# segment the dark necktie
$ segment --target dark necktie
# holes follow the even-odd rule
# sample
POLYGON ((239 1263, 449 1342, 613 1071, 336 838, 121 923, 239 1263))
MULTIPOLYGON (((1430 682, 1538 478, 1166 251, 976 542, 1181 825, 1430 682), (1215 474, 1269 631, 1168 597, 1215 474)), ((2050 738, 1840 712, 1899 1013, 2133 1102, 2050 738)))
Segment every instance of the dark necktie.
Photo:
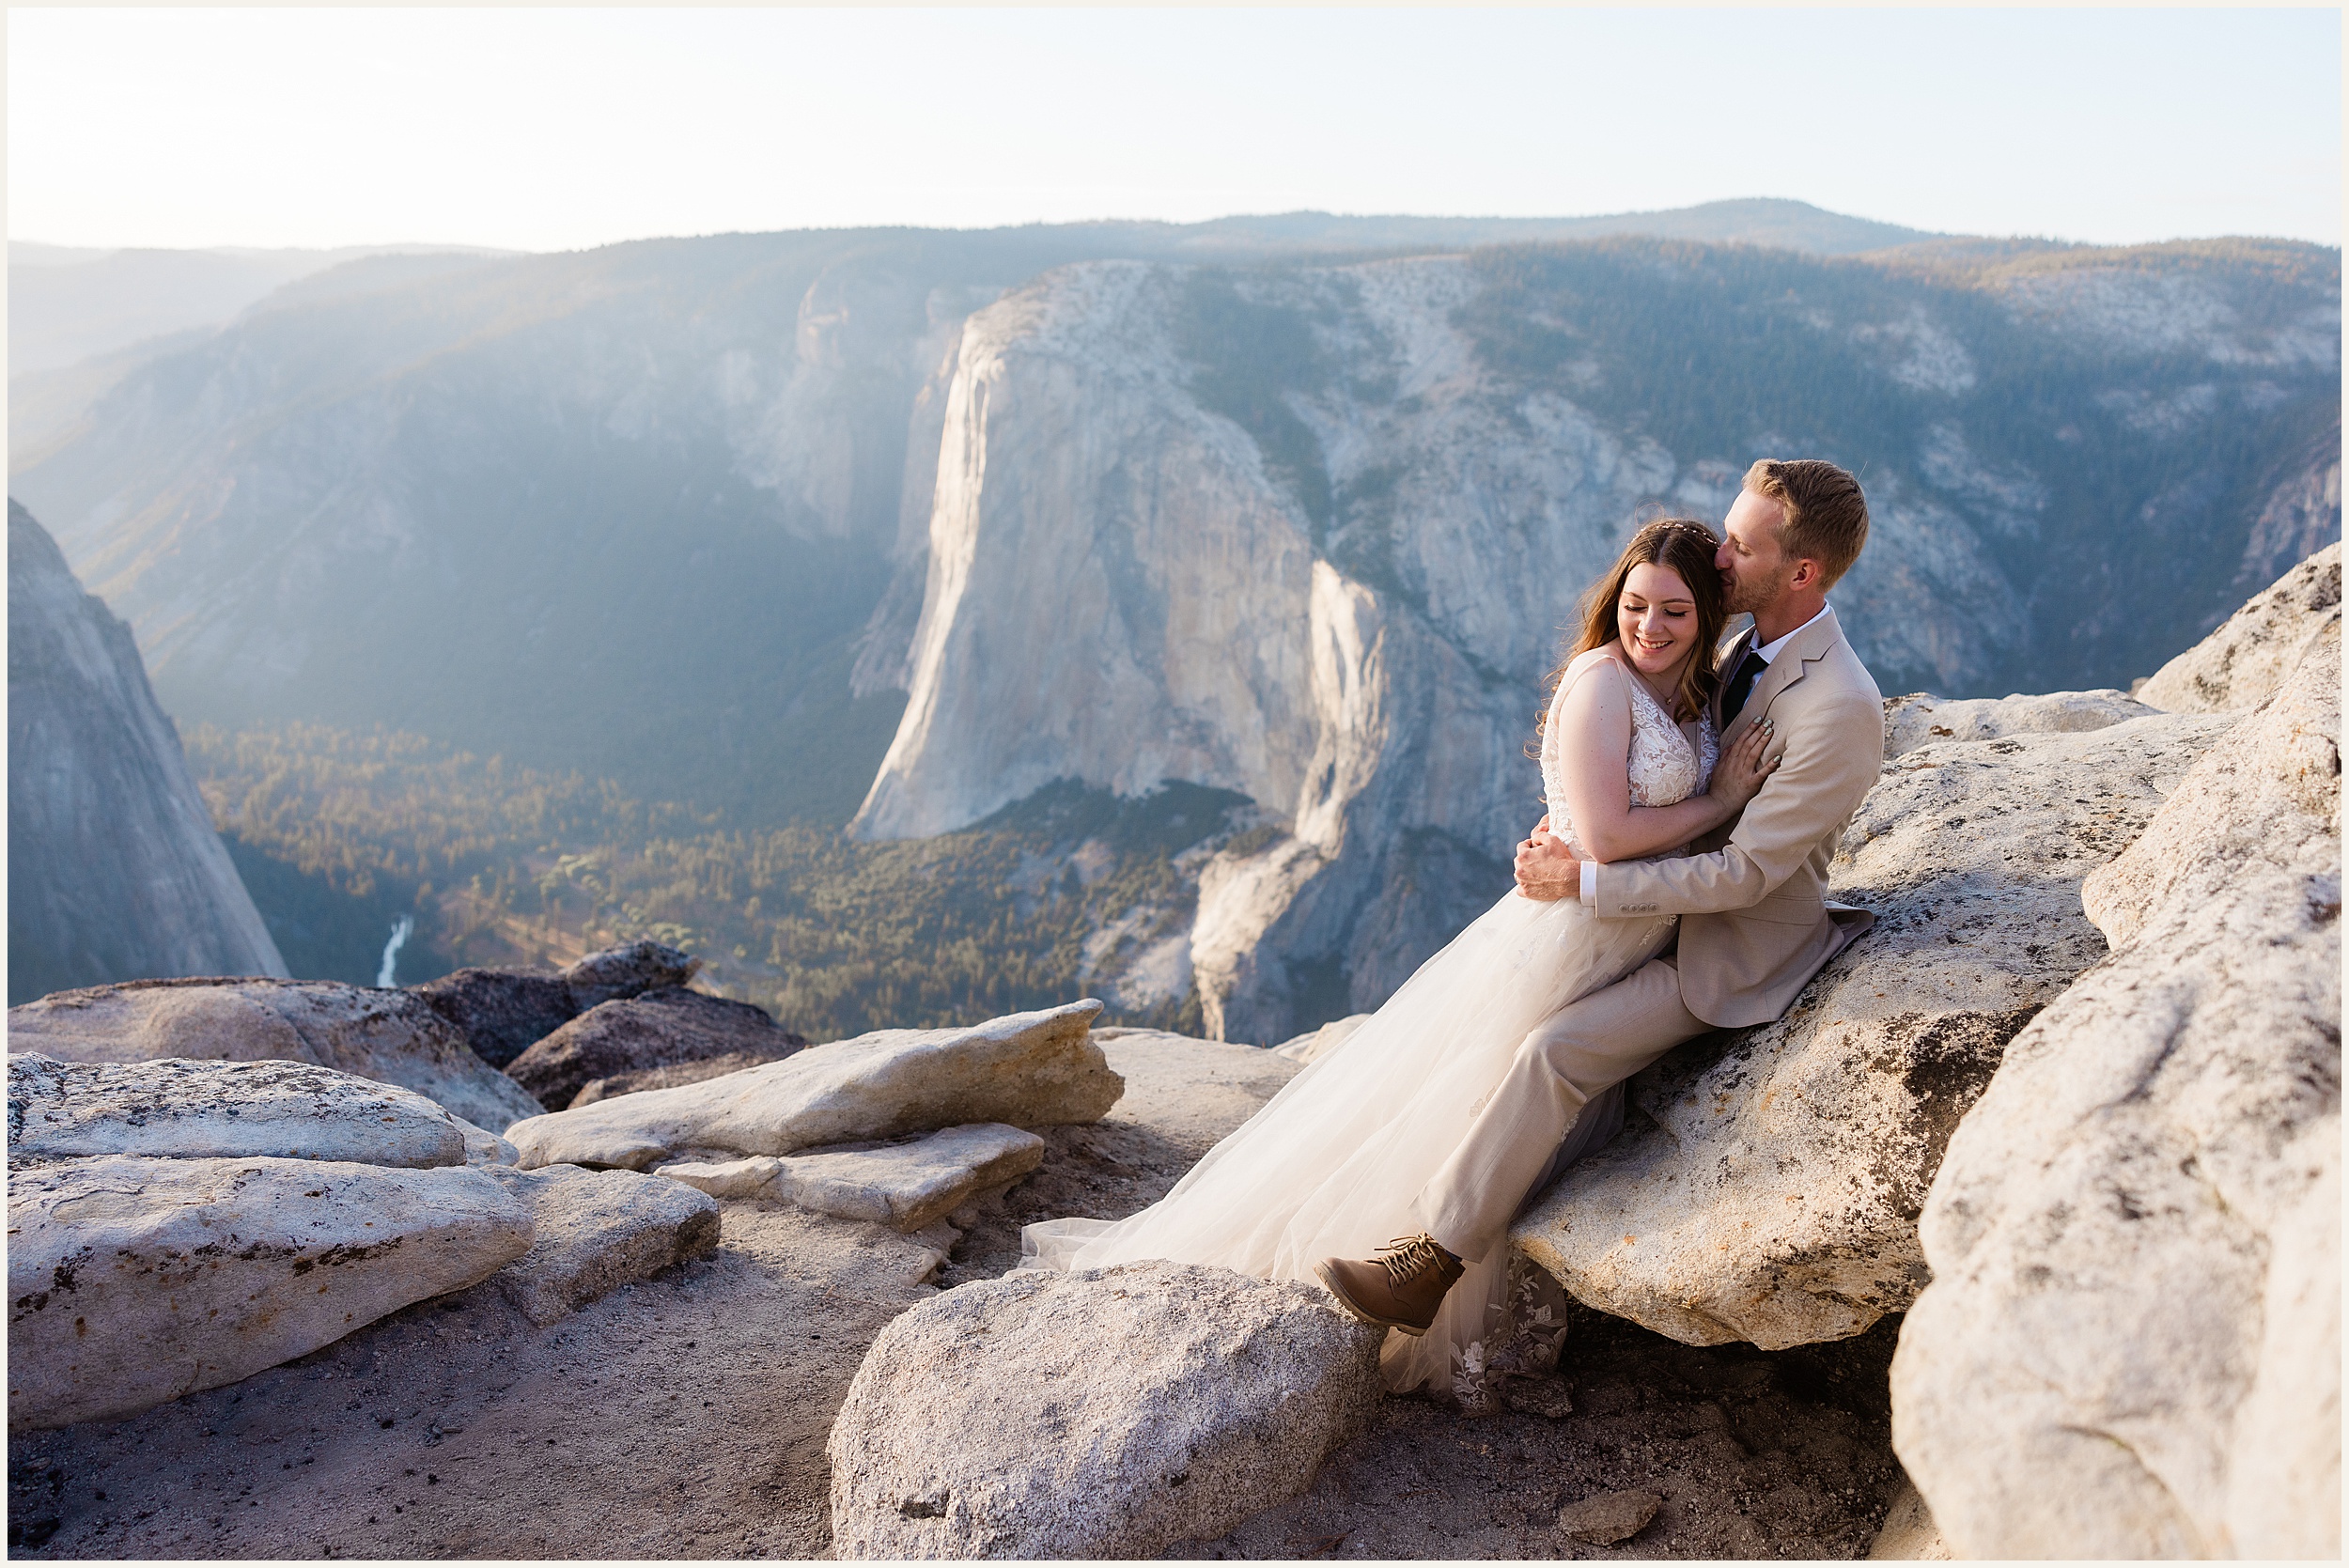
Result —
POLYGON ((1735 720, 1745 706, 1758 678, 1768 667, 1767 662, 1750 647, 1724 689, 1721 705, 1721 726, 1724 733, 1735 720))

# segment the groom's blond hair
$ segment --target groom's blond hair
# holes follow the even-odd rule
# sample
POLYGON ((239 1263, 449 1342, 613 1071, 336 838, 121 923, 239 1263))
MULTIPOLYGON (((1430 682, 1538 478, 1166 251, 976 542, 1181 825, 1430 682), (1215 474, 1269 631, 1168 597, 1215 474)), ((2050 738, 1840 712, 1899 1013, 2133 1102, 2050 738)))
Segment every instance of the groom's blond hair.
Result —
POLYGON ((1820 459, 1762 459, 1751 465, 1743 479, 1743 489, 1777 502, 1781 508, 1781 547, 1788 557, 1815 560, 1824 571, 1823 589, 1832 587, 1859 558, 1868 534, 1869 520, 1864 496, 1857 479, 1839 465, 1820 459))

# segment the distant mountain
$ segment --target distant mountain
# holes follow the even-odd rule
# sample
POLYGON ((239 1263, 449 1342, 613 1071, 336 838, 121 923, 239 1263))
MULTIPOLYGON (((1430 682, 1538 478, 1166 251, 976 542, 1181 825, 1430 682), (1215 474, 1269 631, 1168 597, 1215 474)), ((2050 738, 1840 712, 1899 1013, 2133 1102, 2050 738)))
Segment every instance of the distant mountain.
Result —
POLYGON ((58 369, 153 338, 222 323, 284 284, 366 256, 384 255, 498 254, 474 248, 401 245, 315 249, 104 250, 9 241, 8 373, 11 381, 26 373, 58 369))
POLYGON ((11 1005, 58 989, 139 978, 221 974, 286 976, 287 969, 215 831, 171 723, 156 704, 129 629, 78 585, 53 541, 25 510, 11 501, 8 515, 8 999, 11 1005))
MULTIPOLYGON (((1130 796, 1169 780, 1246 796, 1297 846, 1241 953, 1313 967, 1323 1001, 1374 1000, 1489 877, 1536 785, 1517 752, 1570 601, 1641 517, 1670 508, 1718 521, 1748 460, 1766 452, 1828 455, 1862 474, 1878 526, 1837 607, 1883 685, 1963 695, 2122 684, 2152 670, 2340 527, 2340 253, 2264 241, 2113 249, 1933 238, 1833 256, 1780 245, 1626 237, 1473 246, 1373 220, 1296 216, 1203 224, 726 236, 473 262, 417 276, 374 261, 272 298, 225 331, 133 368, 11 476, 92 583, 139 629, 163 699, 186 721, 381 725, 758 825, 848 822, 873 837, 941 833, 1066 780, 1130 796)), ((1729 203, 1702 221, 1751 232, 1803 213, 1729 203)))

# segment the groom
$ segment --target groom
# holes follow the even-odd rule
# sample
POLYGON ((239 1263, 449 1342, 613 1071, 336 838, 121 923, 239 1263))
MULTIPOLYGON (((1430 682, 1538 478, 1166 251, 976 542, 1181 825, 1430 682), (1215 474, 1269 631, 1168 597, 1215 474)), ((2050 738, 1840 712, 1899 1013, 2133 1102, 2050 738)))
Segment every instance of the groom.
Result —
POLYGON ((1532 899, 1579 898, 1605 919, 1678 914, 1677 948, 1548 1017, 1521 1042, 1509 1071, 1450 1158, 1410 1204, 1417 1231, 1370 1260, 1323 1259, 1315 1273, 1353 1314, 1372 1324, 1423 1334, 1463 1266, 1503 1242, 1507 1227, 1590 1101, 1680 1043, 1710 1030, 1760 1024, 1781 1017, 1813 973, 1871 924, 1866 913, 1827 906, 1826 873, 1842 831, 1879 775, 1884 739, 1881 696, 1843 636, 1824 595, 1858 558, 1869 529, 1859 484, 1832 462, 1807 460, 1755 462, 1727 517, 1718 558, 1731 613, 1750 612, 1755 624, 1725 644, 1714 716, 1723 749, 1761 723, 1777 767, 1737 819, 1696 843, 1689 857, 1608 864, 1578 861, 1567 843, 1544 831, 1518 846, 1517 888, 1532 899))

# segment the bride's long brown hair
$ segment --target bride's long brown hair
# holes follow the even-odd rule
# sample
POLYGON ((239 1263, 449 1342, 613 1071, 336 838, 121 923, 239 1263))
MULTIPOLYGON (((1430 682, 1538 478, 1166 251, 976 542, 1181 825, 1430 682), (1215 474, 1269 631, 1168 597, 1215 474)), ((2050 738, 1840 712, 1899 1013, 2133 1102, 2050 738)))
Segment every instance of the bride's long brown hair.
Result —
POLYGON ((1551 697, 1574 659, 1619 639, 1618 607, 1629 572, 1639 565, 1656 565, 1674 571, 1688 586, 1698 621, 1695 646, 1683 670, 1675 695, 1682 719, 1704 712, 1717 683, 1716 650, 1728 617, 1723 585, 1714 561, 1720 542, 1711 530, 1695 520, 1665 517, 1645 524, 1635 534, 1613 567, 1586 592, 1579 605, 1579 636, 1543 684, 1545 697, 1531 754, 1537 755, 1551 697))

